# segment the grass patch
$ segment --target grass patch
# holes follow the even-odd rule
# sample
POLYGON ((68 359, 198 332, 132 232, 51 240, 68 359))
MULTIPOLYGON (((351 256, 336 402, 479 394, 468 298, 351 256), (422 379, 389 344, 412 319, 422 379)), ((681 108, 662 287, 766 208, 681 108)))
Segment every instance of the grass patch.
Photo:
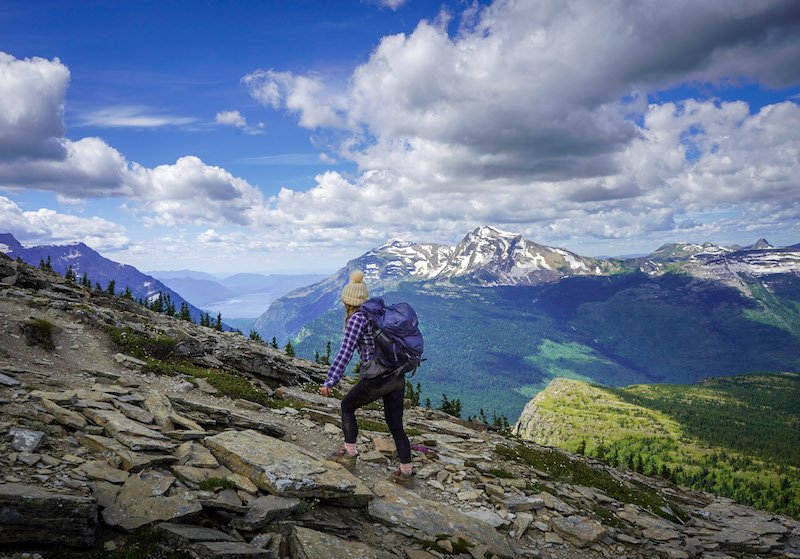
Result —
POLYGON ((512 473, 502 469, 493 469, 488 472, 498 478, 508 479, 512 479, 516 477, 512 473))
POLYGON ((132 355, 140 359, 149 359, 164 360, 169 358, 173 354, 177 341, 173 338, 161 334, 151 335, 136 331, 128 327, 123 328, 107 327, 107 331, 115 347, 122 352, 132 355))
POLYGON ((593 506, 591 509, 595 516, 597 516, 601 523, 607 526, 619 529, 623 529, 625 526, 616 515, 606 508, 599 504, 593 506))
POLYGON ((521 462, 548 473, 554 480, 599 489, 612 498, 622 502, 638 505, 657 515, 672 521, 688 521, 688 515, 674 504, 666 500, 654 490, 635 482, 622 483, 603 470, 589 466, 580 461, 574 460, 561 452, 548 449, 533 449, 519 443, 516 447, 497 446, 496 452, 504 458, 521 462), (665 508, 672 510, 674 514, 670 514, 665 508))
POLYGON ((221 478, 214 477, 206 479, 200 482, 199 486, 201 490, 212 491, 219 489, 236 489, 236 485, 232 480, 221 478))
POLYGON ((44 319, 37 318, 28 321, 22 325, 22 330, 28 345, 41 347, 51 351, 55 349, 53 338, 55 327, 52 323, 44 319))

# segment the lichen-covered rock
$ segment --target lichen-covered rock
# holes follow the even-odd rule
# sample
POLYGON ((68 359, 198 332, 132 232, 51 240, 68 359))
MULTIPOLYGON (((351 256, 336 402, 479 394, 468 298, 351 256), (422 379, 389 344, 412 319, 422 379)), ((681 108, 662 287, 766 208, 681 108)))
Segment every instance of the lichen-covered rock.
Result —
POLYGON ((353 494, 359 482, 353 475, 343 469, 326 467, 320 458, 296 445, 267 436, 251 430, 244 431, 227 431, 205 439, 205 443, 220 463, 248 478, 260 488, 276 495, 295 497, 314 497, 324 499, 332 499, 349 496, 353 494))
POLYGON ((123 486, 114 504, 103 511, 103 520, 111 526, 116 526, 128 531, 159 521, 164 521, 188 519, 202 512, 202 506, 199 500, 191 493, 183 493, 168 497, 164 495, 175 480, 173 476, 166 476, 153 472, 138 474, 130 477, 123 486))
POLYGON ((448 534, 456 539, 460 537, 473 545, 482 544, 488 545, 495 554, 502 557, 514 557, 513 552, 508 541, 491 526, 480 520, 466 516, 447 504, 424 499, 415 493, 402 488, 393 483, 380 481, 371 488, 377 497, 369 504, 368 512, 371 517, 390 526, 412 529, 417 533, 426 535, 426 539, 431 540, 442 534, 448 534))
POLYGON ((363 543, 349 541, 321 532, 302 527, 296 526, 293 531, 290 541, 291 556, 297 559, 315 559, 319 558, 334 559, 385 559, 390 556, 363 543))
POLYGON ((556 517, 551 520, 551 526, 554 532, 577 547, 587 547, 598 541, 602 536, 606 534, 606 528, 597 522, 581 516, 571 516, 569 517, 556 517))
POLYGON ((98 523, 97 503, 94 498, 53 493, 40 487, 13 483, 0 484, 0 544, 15 544, 28 543, 62 545, 73 547, 89 547, 95 544, 95 534, 98 523))

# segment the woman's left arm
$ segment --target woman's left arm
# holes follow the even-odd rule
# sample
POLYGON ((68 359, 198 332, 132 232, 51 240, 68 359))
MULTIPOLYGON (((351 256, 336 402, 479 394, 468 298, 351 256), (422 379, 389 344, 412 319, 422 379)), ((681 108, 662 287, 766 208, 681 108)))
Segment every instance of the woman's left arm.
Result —
POLYGON ((323 387, 329 389, 336 385, 341 379, 348 364, 352 358, 358 340, 361 335, 366 324, 366 318, 359 313, 355 313, 349 319, 346 327, 342 344, 337 355, 329 369, 326 381, 324 382, 323 387))

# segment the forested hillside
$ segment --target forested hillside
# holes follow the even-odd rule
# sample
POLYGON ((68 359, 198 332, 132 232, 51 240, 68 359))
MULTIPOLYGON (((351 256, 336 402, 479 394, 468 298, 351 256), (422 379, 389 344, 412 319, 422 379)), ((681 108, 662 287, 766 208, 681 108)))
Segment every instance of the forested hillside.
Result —
POLYGON ((620 388, 608 388, 570 380, 556 380, 527 405, 514 431, 527 439, 590 455, 613 465, 623 465, 645 474, 666 477, 679 484, 733 498, 739 502, 800 517, 800 373, 748 375, 708 379, 693 385, 636 385, 620 388))
MULTIPOLYGON (((800 278, 790 273, 752 280, 752 297, 740 289, 678 273, 650 276, 640 272, 603 277, 575 277, 540 286, 506 286, 486 287, 405 283, 384 296, 389 302, 409 301, 417 310, 425 340, 427 361, 414 380, 422 383, 422 400, 428 397, 436 406, 443 392, 462 401, 465 416, 495 411, 515 420, 527 401, 555 378, 568 377, 610 386, 660 382, 692 383, 710 376, 748 373, 754 371, 800 370, 800 330, 795 322, 800 303, 800 278)), ((333 309, 306 325, 294 342, 299 355, 313 357, 315 351, 323 352, 329 337, 336 347, 341 338, 343 319, 342 309, 333 309)))

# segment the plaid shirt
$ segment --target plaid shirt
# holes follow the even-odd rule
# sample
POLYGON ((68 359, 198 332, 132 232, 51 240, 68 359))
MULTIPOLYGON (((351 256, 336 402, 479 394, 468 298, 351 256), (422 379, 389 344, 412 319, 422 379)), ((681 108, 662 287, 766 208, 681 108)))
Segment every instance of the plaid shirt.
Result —
POLYGON ((340 380, 353 355, 354 350, 358 349, 362 362, 372 360, 375 355, 375 344, 373 327, 363 313, 357 311, 350 317, 345 328, 344 337, 341 347, 329 370, 326 380, 323 385, 330 388, 336 385, 340 380))

